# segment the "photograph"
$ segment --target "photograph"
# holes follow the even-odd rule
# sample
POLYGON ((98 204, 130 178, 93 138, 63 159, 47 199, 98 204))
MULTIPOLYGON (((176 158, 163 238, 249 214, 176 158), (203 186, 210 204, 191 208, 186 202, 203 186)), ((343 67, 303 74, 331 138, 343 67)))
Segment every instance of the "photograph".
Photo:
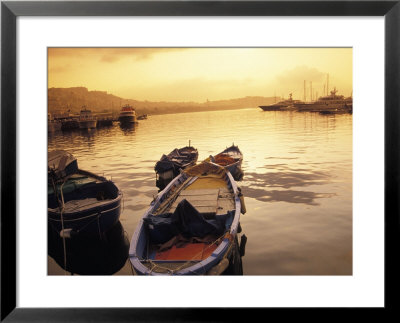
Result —
POLYGON ((194 275, 293 276, 353 276, 353 47, 47 47, 47 276, 104 275, 134 276, 139 275, 169 276, 194 275))

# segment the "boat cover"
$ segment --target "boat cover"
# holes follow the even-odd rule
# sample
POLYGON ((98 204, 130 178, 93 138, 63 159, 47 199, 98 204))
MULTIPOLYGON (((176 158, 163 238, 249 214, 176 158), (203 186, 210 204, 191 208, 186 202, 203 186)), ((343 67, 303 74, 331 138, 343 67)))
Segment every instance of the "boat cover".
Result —
POLYGON ((77 159, 71 154, 65 151, 61 150, 56 150, 48 153, 48 164, 49 182, 53 176, 54 180, 58 180, 77 172, 78 166, 77 159))
MULTIPOLYGON (((95 183, 96 183, 96 180, 97 179, 82 175, 74 175, 74 177, 71 177, 64 183, 63 188, 63 194, 71 193, 72 192, 88 184, 95 183)), ((48 188, 48 193, 49 195, 54 193, 53 185, 49 185, 48 188)), ((59 192, 60 190, 61 184, 57 184, 56 188, 59 192)))
POLYGON ((152 243, 157 244, 162 244, 168 241, 175 236, 179 234, 187 238, 194 237, 202 238, 208 235, 222 235, 229 226, 228 218, 233 218, 234 211, 232 211, 222 215, 216 215, 211 219, 207 219, 200 213, 184 198, 178 205, 174 212, 175 213, 169 213, 157 215, 150 215, 143 219, 147 227, 152 243))
POLYGON ((167 155, 162 155, 161 159, 157 162, 154 169, 158 173, 164 172, 172 169, 176 174, 179 169, 183 168, 189 163, 197 161, 198 154, 197 150, 191 147, 185 147, 180 149, 175 149, 167 155))

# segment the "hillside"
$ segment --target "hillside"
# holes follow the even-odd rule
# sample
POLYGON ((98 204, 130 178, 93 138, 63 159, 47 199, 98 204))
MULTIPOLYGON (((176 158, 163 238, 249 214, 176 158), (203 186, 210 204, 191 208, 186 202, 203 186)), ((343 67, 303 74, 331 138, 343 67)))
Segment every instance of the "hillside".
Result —
POLYGON ((72 113, 78 113, 84 104, 94 112, 109 112, 118 113, 122 105, 129 104, 135 107, 138 114, 161 114, 183 112, 206 111, 213 110, 236 109, 257 107, 261 105, 271 104, 275 102, 275 98, 271 97, 263 97, 259 96, 215 101, 208 101, 203 103, 191 102, 163 102, 139 101, 131 99, 127 99, 121 98, 103 91, 89 91, 84 87, 75 87, 71 88, 48 88, 48 111, 52 114, 65 112, 69 110, 72 113))

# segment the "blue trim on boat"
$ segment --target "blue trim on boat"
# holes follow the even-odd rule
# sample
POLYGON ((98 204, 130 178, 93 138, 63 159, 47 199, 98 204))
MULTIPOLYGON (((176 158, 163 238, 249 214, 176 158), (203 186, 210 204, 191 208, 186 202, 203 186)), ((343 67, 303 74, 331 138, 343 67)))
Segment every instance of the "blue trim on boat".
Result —
MULTIPOLYGON (((139 259, 139 257, 145 250, 147 242, 143 218, 148 217, 154 209, 155 211, 163 201, 170 190, 173 186, 178 186, 184 182, 188 177, 185 173, 181 173, 166 186, 151 203, 150 206, 141 219, 132 237, 130 246, 129 255, 130 261, 135 271, 138 275, 153 275, 157 276, 174 275, 184 275, 205 274, 212 268, 218 264, 224 257, 233 241, 225 237, 209 257, 201 261, 195 263, 189 267, 168 273, 162 273, 154 272, 144 265, 141 261, 148 261, 145 259, 139 259)), ((239 224, 241 208, 241 204, 239 195, 239 191, 231 173, 227 170, 225 180, 230 188, 232 188, 235 198, 235 212, 229 232, 233 238, 236 236, 239 224)), ((154 263, 163 263, 159 261, 151 261, 154 263)), ((183 263, 188 261, 182 261, 183 263)))

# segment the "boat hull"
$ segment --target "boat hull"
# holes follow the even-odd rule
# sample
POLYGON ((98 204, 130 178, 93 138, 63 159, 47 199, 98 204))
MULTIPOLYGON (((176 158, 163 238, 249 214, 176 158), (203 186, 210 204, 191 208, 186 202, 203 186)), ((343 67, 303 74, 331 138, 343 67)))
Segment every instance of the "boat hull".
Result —
POLYGON ((237 146, 232 145, 232 146, 227 148, 220 153, 214 156, 209 156, 211 157, 205 160, 210 161, 210 160, 224 167, 228 171, 232 174, 234 180, 239 181, 243 179, 244 174, 241 167, 242 165, 243 155, 237 146), (231 163, 227 164, 224 160, 224 156, 228 156, 232 161, 231 163))
POLYGON ((233 164, 225 166, 225 169, 231 173, 234 179, 238 181, 242 180, 244 175, 242 170, 241 165, 242 161, 238 161, 233 164))
MULTIPOLYGON (((227 230, 219 239, 219 244, 207 258, 194 262, 190 258, 178 261, 157 260, 157 265, 163 268, 170 266, 175 268, 161 272, 154 269, 151 265, 156 263, 156 260, 147 259, 143 259, 143 255, 147 247, 148 239, 148 230, 146 227, 146 218, 150 217, 166 200, 169 193, 178 189, 182 185, 188 181, 196 180, 196 178, 190 176, 183 172, 169 183, 165 189, 161 191, 145 213, 134 233, 132 237, 129 254, 131 264, 136 275, 153 275, 157 276, 174 275, 203 275, 208 273, 223 260, 229 257, 234 246, 238 230, 241 210, 241 202, 238 188, 230 172, 223 171, 226 175, 225 179, 229 188, 232 190, 233 194, 234 211, 230 225, 227 230)), ((213 164, 220 168, 220 166, 213 164)))
POLYGON ((288 105, 271 105, 269 106, 258 106, 264 111, 281 111, 279 110, 290 108, 288 105))
POLYGON ((154 168, 156 173, 156 186, 161 190, 165 188, 171 181, 174 178, 179 175, 181 170, 196 164, 198 157, 198 151, 194 147, 188 146, 179 149, 175 149, 167 155, 163 155, 159 161, 156 164, 154 168))
POLYGON ((70 229, 73 233, 86 235, 101 234, 109 230, 114 224, 118 222, 121 212, 121 207, 122 193, 114 183, 102 177, 86 171, 79 169, 72 174, 68 175, 68 179, 60 180, 56 183, 49 177, 48 198, 48 224, 50 228, 59 233, 63 230, 70 229), (56 188, 59 201, 64 201, 62 209, 54 192, 54 188, 56 188), (61 195, 61 186, 63 193, 61 195))
POLYGON ((65 131, 66 130, 71 130, 78 129, 79 127, 79 122, 76 120, 64 120, 66 121, 62 121, 61 130, 65 131))
POLYGON ((106 232, 114 226, 118 222, 121 211, 121 198, 119 198, 103 207, 95 207, 79 212, 66 212, 62 214, 63 220, 63 224, 62 221, 60 212, 48 211, 48 223, 51 228, 57 232, 61 232, 62 229, 70 229, 75 233, 79 234, 98 235, 106 232))
POLYGON ((61 122, 51 121, 53 122, 48 122, 48 132, 55 132, 61 130, 62 124, 61 122))
POLYGON ((126 116, 126 115, 124 116, 120 116, 119 119, 120 124, 131 124, 136 123, 136 116, 132 115, 126 116))
POLYGON ((79 123, 79 128, 82 129, 92 129, 97 127, 97 120, 80 120, 79 123))

